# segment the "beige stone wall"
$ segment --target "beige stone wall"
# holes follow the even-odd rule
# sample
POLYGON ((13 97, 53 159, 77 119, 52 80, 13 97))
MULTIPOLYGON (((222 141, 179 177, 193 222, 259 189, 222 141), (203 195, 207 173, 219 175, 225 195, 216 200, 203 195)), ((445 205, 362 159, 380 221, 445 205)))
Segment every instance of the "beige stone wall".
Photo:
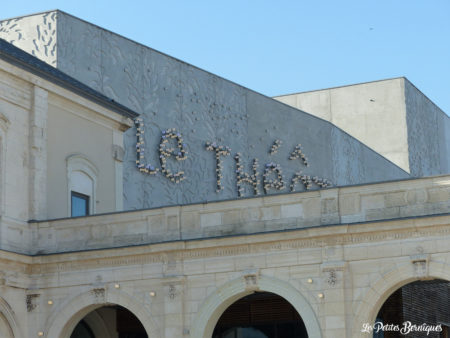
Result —
POLYGON ((2 126, 1 130, 2 136, 1 152, 2 186, 2 215, 17 219, 24 220, 28 220, 28 201, 23 201, 24 196, 28 196, 28 149, 29 127, 28 115, 31 108, 32 92, 32 86, 28 83, 12 76, 0 70, 0 110, 2 126))
POLYGON ((79 320, 96 308, 109 304, 123 305, 141 320, 150 337, 209 337, 222 312, 237 299, 256 291, 273 292, 285 298, 296 308, 304 321, 310 337, 371 337, 361 331, 363 324, 373 322, 378 311, 388 296, 401 286, 413 281, 437 278, 450 281, 450 176, 438 177, 326 190, 321 192, 312 192, 191 206, 124 213, 50 222, 35 223, 34 237, 80 240, 90 232, 99 241, 121 235, 127 237, 144 231, 159 233, 185 223, 194 212, 198 216, 192 224, 209 228, 220 227, 233 215, 258 215, 239 224, 244 228, 264 224, 267 230, 282 230, 229 236, 163 241, 161 236, 157 243, 98 250, 73 252, 31 257, 0 252, 0 268, 3 274, 2 298, 12 310, 12 320, 25 337, 34 337, 39 332, 50 338, 68 337, 79 320), (304 217, 306 210, 316 210, 316 220, 348 216, 355 222, 311 227, 283 228, 290 220, 304 217), (62 232, 45 232, 53 227, 62 232), (161 229, 152 223, 159 219, 161 229), (417 217, 411 217, 415 209, 417 217), (20 313, 27 321, 21 321, 20 313), (202 220, 201 215, 210 215, 202 220))
MULTIPOLYGON (((434 278, 450 279, 450 216, 445 215, 393 221, 382 221, 351 226, 341 225, 258 235, 245 235, 237 237, 165 243, 119 249, 19 258, 27 261, 21 269, 16 262, 5 268, 5 276, 2 297, 14 311, 24 312, 25 294, 31 295, 32 309, 25 314, 27 325, 18 320, 18 326, 32 337, 42 330, 46 337, 67 337, 80 319, 94 309, 109 303, 122 305, 134 313, 143 323, 151 337, 208 337, 221 313, 234 301, 254 291, 267 291, 276 293, 287 299, 298 310, 310 332, 310 337, 370 337, 360 332, 363 323, 372 322, 385 299, 400 286, 415 280, 434 278)), ((2 252, 1 262, 11 258, 2 252)))
POLYGON ((0 61, 0 211, 1 215, 0 242, 2 246, 14 250, 30 244, 30 234, 27 230, 26 222, 29 218, 29 191, 30 187, 29 183, 30 175, 29 164, 30 160, 29 145, 29 113, 32 108, 33 92, 33 85, 3 70, 5 64, 0 61))
POLYGON ((99 120, 94 112, 57 97, 51 96, 48 114, 48 137, 47 141, 48 153, 47 171, 49 179, 47 196, 49 209, 47 218, 57 218, 70 216, 69 204, 68 179, 68 166, 67 159, 72 155, 80 155, 84 157, 98 169, 98 176, 96 200, 96 213, 116 211, 115 198, 115 167, 112 153, 113 127, 99 120))
POLYGON ((122 164, 123 158, 117 155, 123 148, 123 131, 132 126, 130 121, 117 114, 54 84, 6 62, 0 60, 0 245, 2 249, 18 252, 28 252, 31 245, 32 234, 27 221, 69 216, 67 157, 73 154, 80 154, 89 159, 100 171, 96 185, 95 212, 109 212, 121 210, 123 197, 122 180, 122 164))

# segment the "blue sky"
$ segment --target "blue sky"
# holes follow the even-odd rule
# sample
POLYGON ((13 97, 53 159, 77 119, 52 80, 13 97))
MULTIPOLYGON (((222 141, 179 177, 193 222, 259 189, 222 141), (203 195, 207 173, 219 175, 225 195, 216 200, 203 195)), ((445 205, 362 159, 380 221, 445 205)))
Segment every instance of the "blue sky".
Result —
POLYGON ((143 1, 95 1, 61 1, 51 0, 23 1, 1 3, 0 18, 8 18, 57 8, 88 21, 269 96, 319 89, 401 76, 405 76, 442 109, 450 115, 450 0, 422 0, 294 1, 238 0, 216 1, 185 0, 143 1))

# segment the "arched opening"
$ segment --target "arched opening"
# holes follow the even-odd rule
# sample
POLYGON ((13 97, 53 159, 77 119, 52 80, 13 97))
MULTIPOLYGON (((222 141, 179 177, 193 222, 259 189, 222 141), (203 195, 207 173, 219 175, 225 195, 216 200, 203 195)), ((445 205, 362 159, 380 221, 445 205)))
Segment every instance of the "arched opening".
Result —
POLYGON ((301 317, 292 305, 283 298, 273 293, 267 292, 256 292, 238 300, 229 306, 221 316, 216 325, 213 334, 213 338, 306 338, 308 337, 305 325, 301 317))
POLYGON ((391 294, 383 304, 378 313, 373 331, 373 338, 385 338, 398 337, 401 329, 408 330, 408 326, 416 325, 419 329, 408 332, 407 336, 413 338, 426 336, 432 338, 450 337, 450 282, 439 279, 425 281, 417 281, 404 285, 391 294), (432 329, 428 334, 425 326, 419 327, 424 324, 429 325, 432 329), (384 327, 382 329, 381 322, 384 327))
MULTIPOLYGON (((44 333, 46 337, 59 338, 70 338, 75 328, 80 321, 84 320, 92 331, 95 337, 109 338, 107 329, 112 328, 117 329, 116 325, 114 321, 118 318, 114 316, 104 317, 101 309, 116 309, 123 307, 133 314, 144 328, 146 333, 145 337, 157 338, 162 337, 158 326, 153 320, 148 310, 140 300, 124 292, 115 289, 103 288, 97 288, 83 293, 74 295, 66 300, 59 310, 52 313, 48 320, 44 333), (103 318, 109 318, 106 322, 103 318)), ((116 329, 115 335, 114 338, 118 338, 116 329)))
POLYGON ((128 310, 123 307, 115 305, 104 306, 92 311, 85 316, 78 322, 70 336, 70 338, 148 338, 145 328, 136 316, 128 310))

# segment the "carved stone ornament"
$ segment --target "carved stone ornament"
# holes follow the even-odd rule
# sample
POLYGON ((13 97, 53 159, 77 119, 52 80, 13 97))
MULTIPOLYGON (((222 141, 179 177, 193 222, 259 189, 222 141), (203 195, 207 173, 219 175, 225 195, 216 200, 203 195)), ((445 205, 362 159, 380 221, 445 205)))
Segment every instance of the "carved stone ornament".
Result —
POLYGON ((112 153, 114 160, 118 161, 119 162, 123 162, 124 157, 125 153, 124 149, 120 146, 118 145, 113 145, 112 148, 112 153))
POLYGON ((414 271, 414 275, 418 278, 425 278, 428 276, 429 256, 428 254, 418 254, 410 257, 412 262, 414 271))
POLYGON ((27 312, 31 312, 36 308, 37 304, 36 303, 36 299, 41 295, 37 294, 29 294, 27 295, 26 296, 26 300, 27 312))
POLYGON ((251 269, 253 270, 244 271, 243 277, 245 284, 245 289, 248 290, 259 290, 258 279, 259 272, 257 270, 251 269))
POLYGON ((163 281, 165 295, 171 300, 176 300, 177 296, 182 297, 183 292, 184 288, 185 278, 184 276, 170 276, 163 281))
POLYGON ((246 275, 248 276, 244 276, 245 281, 246 285, 246 289, 252 289, 257 287, 257 276, 255 275, 246 275))
POLYGON ((168 293, 168 297, 173 300, 176 296, 176 289, 175 285, 171 284, 170 286, 169 284, 168 293))
POLYGON ((101 303, 105 303, 105 288, 95 288, 91 290, 91 292, 94 298, 94 302, 98 304, 101 303))
POLYGON ((332 286, 333 287, 335 286, 338 280, 336 271, 333 269, 328 271, 328 277, 326 281, 327 281, 328 285, 332 286))
POLYGON ((327 284, 332 287, 334 287, 338 284, 339 280, 343 280, 343 275, 347 268, 347 262, 343 261, 328 261, 330 262, 325 262, 321 264, 321 269, 322 271, 325 275, 324 279, 327 284))

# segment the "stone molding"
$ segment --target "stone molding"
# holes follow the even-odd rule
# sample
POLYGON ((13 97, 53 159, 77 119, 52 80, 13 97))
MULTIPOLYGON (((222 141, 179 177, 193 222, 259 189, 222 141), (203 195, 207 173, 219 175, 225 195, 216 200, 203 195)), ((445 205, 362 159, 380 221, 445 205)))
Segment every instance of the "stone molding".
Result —
MULTIPOLYGON (((132 245, 142 245, 184 240, 236 235, 257 234, 272 231, 303 229, 309 234, 328 236, 330 227, 336 229, 339 233, 350 232, 356 227, 362 228, 364 233, 373 232, 372 237, 366 237, 354 234, 349 239, 339 235, 335 240, 331 235, 325 240, 329 243, 354 243, 382 239, 386 237, 386 233, 378 231, 379 223, 389 230, 397 228, 396 223, 401 223, 406 228, 413 224, 421 228, 425 226, 423 216, 432 217, 450 213, 450 175, 390 183, 390 191, 385 184, 375 184, 359 187, 362 189, 370 187, 373 191, 369 194, 355 192, 355 186, 303 193, 265 197, 243 200, 162 208, 127 212, 99 217, 89 217, 78 219, 63 219, 32 223, 40 238, 53 237, 55 241, 35 240, 33 247, 34 252, 47 253, 61 253, 65 251, 71 251, 113 248, 131 243, 129 236, 133 236, 132 245), (291 212, 284 212, 287 206, 294 206, 300 211, 293 216, 291 212), (80 237, 83 233, 84 243, 74 242, 72 237, 80 237), (100 238, 94 236, 97 232, 109 234, 100 238), (124 233, 124 223, 131 224, 124 233), (336 223, 323 223, 327 219, 336 223), (176 224, 172 221, 176 212, 176 224), (39 225, 45 223, 46 227, 42 229, 39 225), (316 214, 309 210, 316 210, 316 214)), ((302 242, 301 247, 317 246, 316 243, 302 242)), ((396 238, 402 238, 406 235, 398 233, 396 238)))
MULTIPOLYGON (((211 242, 205 241, 193 241, 190 245, 184 242, 160 244, 156 246, 147 246, 127 248, 127 253, 110 250, 102 252, 94 251, 79 253, 77 259, 73 261, 73 253, 57 255, 57 259, 47 260, 45 256, 33 258, 33 263, 29 266, 31 274, 50 273, 81 269, 94 269, 105 266, 115 267, 117 266, 147 264, 164 262, 167 257, 166 253, 170 251, 174 261, 189 259, 198 259, 262 253, 267 252, 293 250, 308 248, 318 248, 337 245, 346 245, 377 242, 386 242, 407 239, 417 239, 435 236, 439 237, 450 236, 450 227, 445 225, 450 224, 450 215, 445 215, 428 219, 428 223, 419 224, 406 220, 389 223, 389 230, 383 226, 383 231, 374 231, 364 232, 364 225, 354 225, 350 227, 346 225, 313 229, 296 230, 288 233, 273 234, 269 235, 263 234, 248 236, 239 239, 240 244, 236 244, 236 238, 211 239, 211 242), (66 254, 72 257, 70 261, 65 260, 66 254), (345 230, 340 233, 340 229, 345 230)), ((380 221, 380 226, 385 224, 380 221)))
POLYGON ((19 328, 18 322, 15 314, 14 311, 8 303, 4 299, 0 297, 0 312, 4 317, 7 323, 12 331, 13 335, 14 338, 20 338, 24 337, 24 336, 19 328))
POLYGON ((6 132, 10 125, 10 121, 9 120, 5 115, 0 112, 0 128, 5 132, 6 132))
POLYGON ((97 183, 99 175, 99 171, 95 165, 85 155, 81 154, 71 154, 66 159, 67 170, 68 198, 68 215, 70 218, 71 212, 71 188, 74 184, 72 174, 77 171, 82 173, 88 176, 92 182, 91 193, 86 195, 90 196, 89 197, 89 210, 91 214, 95 214, 96 210, 97 190, 97 183))

